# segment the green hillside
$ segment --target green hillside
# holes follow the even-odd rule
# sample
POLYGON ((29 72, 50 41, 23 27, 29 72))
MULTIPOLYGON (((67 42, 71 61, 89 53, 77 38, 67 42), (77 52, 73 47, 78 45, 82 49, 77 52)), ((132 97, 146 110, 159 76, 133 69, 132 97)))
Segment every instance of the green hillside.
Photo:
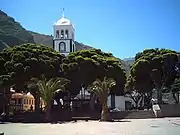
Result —
POLYGON ((33 37, 34 42, 37 44, 42 44, 52 48, 53 46, 53 36, 43 34, 35 33, 37 32, 28 31, 33 37))
POLYGON ((20 24, 21 23, 16 22, 13 18, 8 16, 7 14, 0 10, 0 48, 1 50, 9 46, 12 46, 24 43, 34 43, 33 36, 23 28, 20 24))

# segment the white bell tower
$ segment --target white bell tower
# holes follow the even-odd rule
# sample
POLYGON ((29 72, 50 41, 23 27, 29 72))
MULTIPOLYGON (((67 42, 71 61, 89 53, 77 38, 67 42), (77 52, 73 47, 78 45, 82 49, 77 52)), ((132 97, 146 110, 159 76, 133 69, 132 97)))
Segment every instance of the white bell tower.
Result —
POLYGON ((53 42, 53 46, 54 50, 55 50, 65 55, 66 57, 70 52, 74 52, 76 49, 74 41, 74 35, 75 29, 72 23, 68 19, 64 17, 64 8, 63 11, 62 18, 56 22, 53 26, 54 35, 53 42))

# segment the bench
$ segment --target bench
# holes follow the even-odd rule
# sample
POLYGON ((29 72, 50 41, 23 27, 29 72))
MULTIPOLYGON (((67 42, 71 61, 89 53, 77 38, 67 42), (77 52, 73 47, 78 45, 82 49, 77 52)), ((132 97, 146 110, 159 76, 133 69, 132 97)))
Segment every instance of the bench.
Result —
POLYGON ((72 117, 72 121, 73 119, 76 123, 77 121, 78 120, 83 120, 87 121, 91 118, 89 117, 72 117))

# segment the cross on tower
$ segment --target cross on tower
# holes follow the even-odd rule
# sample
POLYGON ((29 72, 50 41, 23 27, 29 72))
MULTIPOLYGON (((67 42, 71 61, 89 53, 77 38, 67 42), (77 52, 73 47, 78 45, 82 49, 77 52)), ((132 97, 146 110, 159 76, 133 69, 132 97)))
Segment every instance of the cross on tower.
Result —
POLYGON ((64 9, 63 7, 62 18, 64 18, 64 9))

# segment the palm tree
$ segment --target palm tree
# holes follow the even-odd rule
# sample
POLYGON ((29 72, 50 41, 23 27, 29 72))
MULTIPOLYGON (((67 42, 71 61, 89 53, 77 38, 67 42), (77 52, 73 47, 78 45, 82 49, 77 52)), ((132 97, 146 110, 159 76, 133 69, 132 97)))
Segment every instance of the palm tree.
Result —
MULTIPOLYGON (((50 120, 50 114, 53 102, 53 98, 54 98, 56 92, 63 91, 65 90, 65 86, 68 82, 69 84, 69 80, 65 79, 66 78, 62 78, 56 77, 57 78, 52 78, 49 80, 47 80, 44 76, 43 78, 39 80, 35 78, 30 79, 37 84, 35 85, 37 85, 40 96, 43 100, 45 104, 46 108, 45 107, 46 113, 46 120, 50 120)), ((33 84, 34 86, 34 83, 33 84)))
POLYGON ((107 103, 109 93, 112 87, 116 85, 116 83, 114 79, 105 77, 104 78, 102 82, 100 79, 96 79, 88 88, 88 90, 92 92, 98 97, 100 102, 102 106, 101 119, 100 121, 111 121, 111 119, 108 108, 107 103))

